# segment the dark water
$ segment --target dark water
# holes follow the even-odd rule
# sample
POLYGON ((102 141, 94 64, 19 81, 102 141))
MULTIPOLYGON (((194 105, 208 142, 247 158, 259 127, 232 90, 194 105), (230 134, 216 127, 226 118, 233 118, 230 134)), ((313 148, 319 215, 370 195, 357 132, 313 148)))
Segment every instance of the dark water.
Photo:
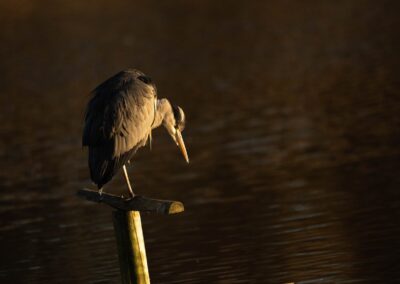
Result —
MULTIPOLYGON (((142 149, 130 170, 137 192, 151 197, 182 200, 186 207, 185 213, 177 216, 142 216, 152 283, 394 283, 400 281, 400 99, 400 40, 399 5, 397 1, 128 1, 2 1, 0 5, 0 215, 0 283, 118 283, 120 279, 110 209, 104 206, 87 203, 75 197, 76 190, 90 185, 85 153, 80 144, 82 114, 90 90, 103 80, 125 67, 136 67, 151 75, 156 81, 160 97, 167 97, 183 107, 188 117, 188 125, 184 133, 191 161, 187 167, 178 151, 163 130, 156 131, 152 152, 142 149)), ((107 187, 109 192, 127 191, 120 175, 107 187)))

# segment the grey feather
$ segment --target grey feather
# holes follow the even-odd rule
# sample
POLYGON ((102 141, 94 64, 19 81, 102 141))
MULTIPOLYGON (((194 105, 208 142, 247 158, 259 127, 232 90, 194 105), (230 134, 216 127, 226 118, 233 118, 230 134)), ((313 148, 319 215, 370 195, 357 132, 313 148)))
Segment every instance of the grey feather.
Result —
POLYGON ((150 133, 155 116, 155 111, 154 106, 156 98, 156 90, 154 85, 148 77, 138 70, 126 70, 117 74, 100 85, 93 92, 93 97, 89 102, 86 111, 82 142, 83 146, 89 146, 89 165, 92 179, 100 188, 111 179, 120 168, 134 155, 138 148, 145 145, 150 133))

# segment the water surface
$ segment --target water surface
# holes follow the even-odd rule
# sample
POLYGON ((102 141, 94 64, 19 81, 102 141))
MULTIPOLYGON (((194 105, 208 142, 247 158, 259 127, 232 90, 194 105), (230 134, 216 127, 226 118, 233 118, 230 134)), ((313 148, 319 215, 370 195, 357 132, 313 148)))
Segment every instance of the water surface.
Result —
MULTIPOLYGON (((81 148, 82 116, 91 88, 123 68, 136 67, 151 75, 157 84, 160 97, 167 97, 185 109, 188 120, 184 134, 191 161, 188 167, 164 130, 156 130, 152 152, 145 148, 139 152, 129 171, 137 192, 150 197, 181 200, 186 206, 186 213, 174 216, 142 216, 152 283, 391 283, 400 281, 400 171, 399 30, 398 3, 393 1, 249 1, 245 3, 234 1, 116 1, 26 1, 0 3, 0 189, 0 283, 119 283, 119 269, 110 209, 104 206, 85 202, 76 198, 75 193, 79 188, 90 186, 85 150, 81 148)), ((105 190, 116 193, 127 192, 122 177, 118 175, 105 190)))

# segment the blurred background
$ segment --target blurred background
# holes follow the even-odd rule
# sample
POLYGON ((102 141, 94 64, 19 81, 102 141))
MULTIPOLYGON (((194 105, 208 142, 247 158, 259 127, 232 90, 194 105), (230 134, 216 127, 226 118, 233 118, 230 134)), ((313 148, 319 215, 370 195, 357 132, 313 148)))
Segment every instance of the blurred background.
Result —
MULTIPOLYGON (((192 164, 187 166, 177 148, 163 129, 155 131, 153 150, 141 149, 129 170, 136 192, 149 197, 180 200, 185 203, 186 213, 173 216, 142 215, 152 283, 392 283, 400 281, 400 121, 399 78, 400 22, 398 1, 348 0, 330 1, 117 1, 21 0, 0 2, 0 272, 0 283, 120 283, 119 269, 110 208, 79 200, 74 194, 80 188, 91 187, 87 165, 87 153, 81 146, 83 112, 93 88, 122 69, 135 67, 150 75, 157 84, 159 97, 166 97, 184 109, 188 120, 184 135, 192 164)), ((104 190, 110 192, 128 192, 120 174, 104 190)))

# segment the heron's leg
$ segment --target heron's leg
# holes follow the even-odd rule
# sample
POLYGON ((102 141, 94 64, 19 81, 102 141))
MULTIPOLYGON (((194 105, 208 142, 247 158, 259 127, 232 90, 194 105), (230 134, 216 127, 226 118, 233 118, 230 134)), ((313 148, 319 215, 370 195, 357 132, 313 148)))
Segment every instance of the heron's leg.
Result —
POLYGON ((125 165, 123 165, 123 169, 125 178, 126 181, 130 192, 132 197, 136 196, 135 195, 133 192, 130 181, 128 175, 127 170, 125 165))

